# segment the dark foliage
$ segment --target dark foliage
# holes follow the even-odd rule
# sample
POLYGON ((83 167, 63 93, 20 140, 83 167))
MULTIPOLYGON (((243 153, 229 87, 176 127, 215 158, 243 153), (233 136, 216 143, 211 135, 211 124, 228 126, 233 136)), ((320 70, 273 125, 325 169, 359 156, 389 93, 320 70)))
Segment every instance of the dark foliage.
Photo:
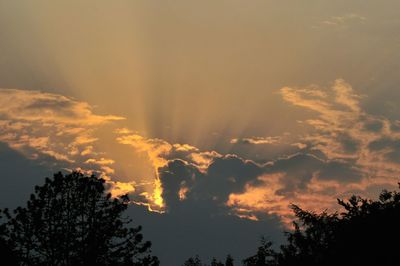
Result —
POLYGON ((270 242, 263 242, 256 255, 244 260, 244 265, 249 266, 273 265, 278 266, 311 266, 322 265, 326 266, 349 265, 355 266, 374 265, 386 266, 400 265, 400 256, 398 250, 398 242, 400 238, 400 192, 383 191, 377 201, 369 200, 354 196, 347 201, 338 200, 338 203, 346 210, 340 214, 336 213, 330 214, 326 212, 319 214, 303 210, 297 206, 292 206, 295 214, 299 221, 294 223, 294 232, 286 232, 288 244, 281 246, 279 253, 272 250, 270 242))
POLYGON ((243 261, 243 265, 246 266, 258 266, 271 265, 275 265, 274 263, 274 259, 276 255, 272 248, 272 242, 268 241, 264 238, 262 238, 261 241, 261 245, 258 249, 257 254, 248 258, 244 260, 243 261))
POLYGON ((193 258, 189 258, 188 261, 187 259, 183 265, 184 266, 203 266, 203 265, 200 258, 198 257, 200 256, 197 256, 193 258))
MULTIPOLYGON (((18 260, 13 248, 13 244, 9 241, 7 239, 8 231, 7 233, 7 228, 5 224, 0 224, 0 257, 3 262, 7 262, 7 265, 11 266, 18 265, 18 260)), ((1 222, 4 218, 4 212, 0 210, 0 220, 1 222)))
POLYGON ((234 260, 231 255, 228 255, 225 261, 225 266, 234 266, 234 260))
POLYGON ((183 265, 184 266, 209 266, 207 265, 214 266, 231 266, 235 265, 233 263, 234 261, 233 259, 229 254, 226 259, 225 264, 223 262, 219 261, 215 258, 212 259, 210 264, 203 264, 201 260, 198 255, 196 256, 188 259, 183 265))
POLYGON ((215 258, 213 258, 211 262, 210 266, 224 266, 224 263, 223 263, 219 261, 215 258))
POLYGON ((52 179, 47 178, 44 185, 35 187, 35 193, 31 195, 26 207, 19 207, 10 214, 6 209, 4 212, 6 221, 1 225, 2 239, 13 251, 18 257, 19 265, 122 265, 126 266, 145 265, 158 265, 158 259, 150 255, 151 242, 144 242, 140 227, 130 227, 131 220, 122 216, 128 205, 129 200, 127 196, 112 198, 110 194, 106 192, 103 179, 92 176, 86 176, 78 172, 74 172, 65 176, 61 173, 56 173, 52 179))

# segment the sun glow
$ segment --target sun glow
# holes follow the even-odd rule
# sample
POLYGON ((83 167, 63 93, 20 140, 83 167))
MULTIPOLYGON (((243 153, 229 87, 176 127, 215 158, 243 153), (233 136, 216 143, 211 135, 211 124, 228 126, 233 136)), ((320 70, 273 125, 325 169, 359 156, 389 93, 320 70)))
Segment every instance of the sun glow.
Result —
POLYGON ((162 209, 165 207, 164 201, 162 195, 163 191, 162 184, 159 178, 157 178, 154 183, 154 187, 153 198, 155 204, 162 209))

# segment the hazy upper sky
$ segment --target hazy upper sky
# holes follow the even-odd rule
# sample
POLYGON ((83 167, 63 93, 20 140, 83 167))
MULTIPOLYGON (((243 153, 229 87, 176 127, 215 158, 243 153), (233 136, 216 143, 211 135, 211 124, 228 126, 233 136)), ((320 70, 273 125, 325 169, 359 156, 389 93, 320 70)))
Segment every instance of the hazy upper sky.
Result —
POLYGON ((400 89, 400 1, 390 0, 225 1, 48 1, 0 0, 0 89, 0 165, 4 167, 1 207, 23 202, 34 185, 55 170, 80 168, 85 171, 96 171, 107 179, 114 194, 129 193, 134 202, 143 206, 130 209, 139 223, 143 223, 146 237, 154 242, 154 250, 164 265, 178 265, 190 255, 223 256, 230 251, 240 259, 254 251, 261 233, 279 242, 281 231, 292 218, 288 206, 292 202, 313 210, 335 209, 335 199, 355 193, 373 197, 383 188, 395 188, 400 172, 400 89), (174 230, 179 237, 167 235, 174 230))

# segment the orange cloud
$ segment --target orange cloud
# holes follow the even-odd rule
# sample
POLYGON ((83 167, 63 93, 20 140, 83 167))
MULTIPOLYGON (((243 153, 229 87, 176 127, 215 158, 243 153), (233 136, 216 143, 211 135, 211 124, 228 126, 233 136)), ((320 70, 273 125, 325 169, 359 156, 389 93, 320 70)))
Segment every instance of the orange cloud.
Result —
POLYGON ((94 129, 99 126, 112 121, 123 120, 123 117, 108 115, 97 115, 92 112, 92 109, 88 103, 78 101, 61 95, 34 91, 11 89, 0 89, 0 140, 7 143, 12 147, 22 152, 28 156, 33 153, 47 155, 53 157, 57 160, 63 160, 69 162, 75 162, 74 155, 78 154, 81 145, 91 143, 97 140, 92 134, 94 129))
MULTIPOLYGON (((49 161, 50 165, 58 162, 60 167, 72 169, 85 166, 79 170, 89 173, 95 173, 112 182, 110 176, 116 172, 111 166, 115 160, 103 157, 105 152, 99 152, 99 148, 96 143, 100 139, 94 135, 99 128, 116 121, 125 119, 119 116, 94 114, 91 106, 87 103, 78 101, 71 98, 56 94, 25 90, 9 89, 0 89, 0 141, 7 143, 10 147, 19 151, 27 157, 36 160, 49 161)), ((123 189, 120 181, 118 191, 127 191, 128 185, 123 189)))
POLYGON ((311 128, 307 134, 298 136, 288 133, 273 137, 251 137, 230 139, 231 144, 272 144, 298 148, 295 153, 281 153, 274 160, 257 163, 237 155, 226 155, 213 151, 202 150, 189 144, 171 143, 159 138, 148 138, 116 123, 124 118, 110 115, 101 116, 93 113, 89 105, 61 95, 17 90, 0 90, 0 136, 0 140, 32 159, 38 160, 49 157, 73 169, 75 165, 85 166, 82 171, 99 174, 108 181, 110 191, 115 196, 129 193, 136 204, 146 205, 150 210, 162 212, 168 209, 166 205, 196 201, 225 205, 231 213, 243 218, 254 220, 263 219, 263 214, 279 216, 287 224, 293 217, 288 207, 292 202, 304 208, 320 211, 325 209, 336 210, 335 197, 346 197, 354 193, 373 196, 377 189, 396 185, 399 174, 400 138, 399 122, 368 114, 361 107, 361 97, 344 80, 336 80, 331 89, 324 89, 316 86, 305 88, 282 88, 281 95, 285 101, 299 108, 314 112, 313 116, 302 122, 311 128), (146 160, 151 167, 139 176, 124 176, 125 183, 117 178, 121 157, 107 153, 104 137, 98 134, 98 130, 106 125, 111 137, 106 144, 123 145, 146 160))
MULTIPOLYGON (((130 134, 131 130, 120 130, 116 132, 120 134, 117 138, 118 143, 131 146, 135 151, 145 153, 148 159, 153 168, 153 176, 146 178, 151 186, 151 187, 142 194, 148 201, 150 209, 159 211, 163 211, 166 207, 163 197, 163 185, 161 181, 159 172, 161 168, 166 167, 169 161, 178 158, 184 159, 201 170, 205 171, 214 158, 221 156, 215 152, 202 152, 196 147, 186 144, 171 144, 164 140, 158 139, 147 138, 137 134, 130 134)), ((188 188, 181 190, 180 195, 184 199, 188 189, 188 188)))
MULTIPOLYGON (((317 211, 337 211, 338 207, 334 198, 346 198, 354 194, 358 194, 368 197, 375 197, 382 188, 394 188, 400 175, 400 161, 395 158, 400 158, 400 134, 396 128, 397 122, 369 114, 362 109, 360 101, 363 97, 357 94, 350 85, 343 80, 337 79, 329 90, 313 86, 306 88, 292 88, 286 87, 281 89, 281 95, 285 101, 303 109, 313 111, 316 116, 302 122, 308 124, 311 129, 308 134, 298 136, 292 144, 311 154, 317 154, 322 158, 311 167, 309 162, 300 160, 301 168, 294 168, 294 172, 289 175, 291 169, 295 164, 289 160, 273 173, 260 176, 259 180, 262 184, 246 184, 244 193, 231 193, 226 204, 232 208, 238 216, 242 217, 251 215, 256 217, 260 213, 268 213, 280 216, 284 222, 288 223, 294 218, 288 206, 293 203, 297 204, 306 209, 317 211), (357 173, 361 178, 350 178, 351 172, 357 173), (305 176, 308 181, 302 183, 305 176), (337 179, 341 175, 343 179, 337 179)), ((272 167, 278 163, 285 161, 278 158, 275 162, 271 162, 272 167)))
POLYGON ((233 144, 243 143, 244 144, 253 144, 257 145, 262 144, 277 144, 281 142, 282 137, 278 136, 276 137, 261 137, 243 138, 239 139, 237 138, 231 139, 230 143, 233 144))

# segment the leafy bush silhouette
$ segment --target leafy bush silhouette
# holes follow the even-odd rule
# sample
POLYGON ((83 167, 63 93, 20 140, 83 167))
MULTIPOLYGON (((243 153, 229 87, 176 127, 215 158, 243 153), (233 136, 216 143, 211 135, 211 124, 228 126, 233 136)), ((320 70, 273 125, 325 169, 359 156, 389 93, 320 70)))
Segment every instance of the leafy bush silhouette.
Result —
POLYGON ((65 176, 61 173, 56 173, 52 179, 46 178, 44 186, 35 186, 35 193, 31 195, 26 207, 18 207, 12 214, 7 210, 2 211, 6 220, 1 226, 3 239, 14 251, 18 257, 20 265, 120 265, 128 266, 145 265, 159 265, 158 259, 151 255, 150 249, 151 245, 149 241, 144 242, 140 227, 129 227, 132 221, 122 215, 128 206, 129 198, 125 196, 118 198, 112 198, 110 193, 106 193, 105 180, 92 176, 86 176, 79 172, 74 172, 65 176))
POLYGON ((262 242, 257 254, 243 261, 245 266, 291 266, 338 265, 374 265, 387 266, 400 265, 400 257, 398 251, 400 235, 400 193, 395 191, 391 192, 384 190, 380 195, 379 200, 374 201, 355 196, 346 201, 338 200, 339 205, 344 208, 344 212, 330 214, 326 212, 318 214, 310 211, 306 211, 295 205, 291 206, 298 220, 294 225, 294 231, 286 233, 288 243, 281 246, 279 251, 274 251, 270 242, 262 242))

